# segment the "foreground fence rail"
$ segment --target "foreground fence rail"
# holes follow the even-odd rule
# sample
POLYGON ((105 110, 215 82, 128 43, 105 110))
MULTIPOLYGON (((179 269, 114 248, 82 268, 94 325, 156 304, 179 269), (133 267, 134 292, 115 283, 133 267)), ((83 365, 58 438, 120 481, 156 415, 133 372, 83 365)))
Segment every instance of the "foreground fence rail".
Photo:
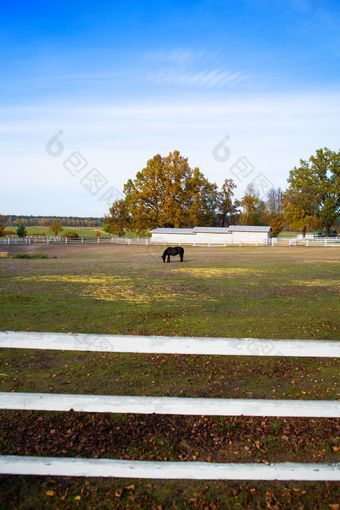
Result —
POLYGON ((340 481, 340 464, 324 464, 312 463, 308 464, 294 463, 275 463, 271 464, 249 463, 222 463, 138 461, 103 459, 92 459, 16 456, 0 456, 0 474, 36 475, 51 476, 107 477, 151 479, 224 480, 257 480, 336 481, 340 481))
POLYGON ((68 394, 0 392, 0 409, 50 411, 64 411, 107 413, 160 414, 203 416, 260 416, 283 417, 307 417, 340 418, 340 401, 320 400, 299 400, 239 399, 199 398, 131 396, 81 395, 68 394))
MULTIPOLYGON (((110 477, 156 479, 239 480, 285 480, 318 481, 340 481, 340 463, 251 463, 160 462, 108 459, 41 457, 0 455, 0 474, 59 476, 110 477)), ((0 393, 0 409, 64 411, 125 413, 235 416, 340 417, 340 401, 306 400, 230 399, 124 396, 24 393, 0 393)), ((0 332, 0 348, 41 349, 111 352, 226 355, 259 356, 297 356, 340 357, 340 342, 321 340, 278 340, 169 337, 146 337, 111 335, 96 335, 52 333, 0 332)))
POLYGON ((269 356, 319 357, 323 358, 332 357, 340 357, 340 341, 318 340, 286 340, 239 338, 181 337, 150 336, 78 334, 62 333, 20 332, 6 331, 8 332, 0 332, 0 348, 36 349, 77 351, 141 353, 203 355, 269 356))

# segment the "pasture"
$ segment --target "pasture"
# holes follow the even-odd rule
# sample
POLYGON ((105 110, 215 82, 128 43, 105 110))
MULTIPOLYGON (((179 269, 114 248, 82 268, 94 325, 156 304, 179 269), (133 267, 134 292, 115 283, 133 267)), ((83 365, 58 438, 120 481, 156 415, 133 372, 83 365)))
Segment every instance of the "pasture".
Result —
MULTIPOLYGON (((11 253, 46 253, 50 259, 0 259, 0 330, 72 332, 122 334, 245 337, 283 339, 339 339, 340 254, 338 248, 271 247, 185 248, 184 263, 173 257, 171 264, 163 264, 160 256, 164 247, 111 245, 47 246, 32 245, 24 247, 9 246, 11 253)), ((330 462, 337 460, 339 449, 336 419, 158 416, 6 411, 0 414, 0 453, 9 454, 81 456, 155 460, 197 460, 223 462, 261 462, 265 461, 330 462)), ((0 391, 74 393, 88 393, 106 395, 163 395, 188 397, 336 399, 339 363, 332 359, 188 356, 2 350, 1 355, 0 391)), ((336 483, 218 482, 191 482, 64 479, 29 477, 1 477, 0 484, 2 505, 14 500, 17 508, 101 507, 108 508, 329 508, 339 500, 336 483)))
MULTIPOLYGON (((96 232, 99 231, 102 236, 109 236, 101 227, 82 227, 62 226, 62 231, 59 235, 63 235, 68 232, 73 232, 77 233, 80 238, 96 238, 96 232)), ((53 235, 53 234, 48 226, 27 226, 26 229, 28 235, 45 235, 49 236, 53 235)), ((12 230, 16 231, 16 227, 8 227, 8 230, 12 230)))

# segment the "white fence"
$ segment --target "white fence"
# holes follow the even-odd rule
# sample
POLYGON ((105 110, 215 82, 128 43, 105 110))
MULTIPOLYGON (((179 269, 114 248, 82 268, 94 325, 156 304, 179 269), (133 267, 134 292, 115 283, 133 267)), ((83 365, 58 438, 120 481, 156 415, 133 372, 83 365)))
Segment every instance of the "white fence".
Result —
MULTIPOLYGON (((144 245, 156 245, 166 246, 170 243, 158 241, 154 241, 149 238, 106 237, 90 238, 79 238, 73 239, 61 237, 28 236, 24 238, 10 237, 0 237, 0 245, 28 245, 40 243, 45 244, 62 244, 71 245, 94 244, 144 245)), ((209 242, 174 243, 180 245, 210 247, 255 246, 322 246, 329 247, 340 246, 340 237, 320 238, 313 238, 309 237, 304 239, 299 237, 294 238, 274 238, 270 239, 268 244, 257 242, 231 242, 227 243, 209 242)))
POLYGON ((104 459, 65 458, 17 456, 0 456, 0 474, 6 474, 56 476, 105 477, 150 479, 225 480, 255 480, 336 481, 340 481, 339 464, 326 464, 312 463, 308 464, 292 463, 261 464, 187 462, 170 462, 136 461, 104 459))
POLYGON ((120 238, 105 237, 91 238, 71 238, 56 236, 57 237, 52 236, 48 237, 40 236, 27 236, 23 238, 13 237, 6 237, 0 238, 0 244, 5 245, 19 245, 42 244, 78 244, 109 243, 118 242, 115 240, 120 238))
POLYGON ((0 392, 0 409, 47 411, 67 411, 99 413, 122 413, 176 415, 207 416, 260 416, 283 417, 309 417, 336 418, 340 417, 340 402, 325 400, 302 400, 239 399, 193 398, 133 396, 80 395, 41 393, 6 393, 0 392))
POLYGON ((318 340, 281 340, 240 338, 178 337, 153 336, 77 334, 30 332, 0 332, 0 348, 34 349, 101 352, 147 353, 164 354, 249 356, 274 356, 297 357, 340 358, 340 341, 318 340))
POLYGON ((340 238, 338 237, 336 238, 320 238, 310 239, 306 239, 305 244, 305 246, 340 246, 340 238))
MULTIPOLYGON (((0 474, 64 476, 94 476, 161 479, 248 480, 269 480, 340 481, 340 464, 302 463, 251 464, 231 463, 127 461, 114 459, 90 459, 18 456, 2 455, 0 459, 0 474)), ((338 401, 285 400, 209 399, 158 397, 136 397, 15 393, 0 393, 0 409, 62 410, 70 410, 88 412, 148 413, 228 416, 232 415, 273 416, 340 417, 340 405, 338 401)), ((311 355, 340 357, 340 343, 331 341, 235 339, 151 337, 96 335, 74 335, 47 333, 5 332, 0 334, 0 348, 30 348, 108 352, 164 352, 192 354, 247 355, 267 356, 278 355, 311 355), (267 349, 272 343, 274 348, 267 349)))
POLYGON ((76 238, 58 237, 28 236, 23 238, 13 237, 4 237, 0 238, 0 245, 20 245, 43 244, 65 244, 69 245, 90 244, 133 244, 150 245, 150 238, 131 238, 109 237, 87 238, 76 238))
MULTIPOLYGON (((10 237, 0 238, 0 244, 6 245, 27 245, 39 243, 46 244, 66 244, 70 245, 81 244, 103 244, 138 245, 155 245, 168 246, 172 243, 164 241, 156 241, 149 238, 138 238, 116 237, 81 238, 72 239, 61 237, 28 237, 22 238, 10 237)), ((172 245, 205 246, 255 246, 267 246, 267 244, 258 242, 238 242, 220 243, 211 241, 206 243, 200 242, 185 242, 187 243, 173 241, 172 245)))
POLYGON ((331 247, 332 246, 340 246, 340 237, 318 238, 314 238, 310 236, 304 239, 299 236, 292 238, 272 238, 272 245, 285 246, 283 245, 290 246, 308 246, 306 247, 314 246, 318 247, 327 246, 331 247))

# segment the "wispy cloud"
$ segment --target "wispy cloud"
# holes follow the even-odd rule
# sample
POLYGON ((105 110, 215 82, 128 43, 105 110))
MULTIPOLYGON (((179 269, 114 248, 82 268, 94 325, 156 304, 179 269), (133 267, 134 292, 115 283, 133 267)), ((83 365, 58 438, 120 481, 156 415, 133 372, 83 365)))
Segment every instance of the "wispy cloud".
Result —
POLYGON ((144 77, 149 84, 158 85, 185 87, 200 87, 205 88, 222 87, 226 85, 237 84, 244 80, 248 77, 245 73, 225 68, 224 64, 221 60, 221 55, 186 48, 167 48, 145 53, 142 58, 146 63, 146 67, 144 77), (209 66, 211 68, 207 68, 207 61, 209 66))
POLYGON ((199 70, 183 70, 173 69, 169 70, 165 69, 147 74, 146 78, 148 82, 159 85, 173 85, 189 87, 207 87, 205 88, 221 87, 227 85, 234 85, 239 83, 247 78, 247 76, 239 72, 233 72, 226 70, 218 69, 198 71, 199 70))
POLYGON ((197 53, 190 49, 184 49, 178 48, 169 50, 161 49, 153 51, 146 52, 144 55, 144 60, 151 62, 158 62, 178 64, 182 64, 202 57, 202 53, 197 53))

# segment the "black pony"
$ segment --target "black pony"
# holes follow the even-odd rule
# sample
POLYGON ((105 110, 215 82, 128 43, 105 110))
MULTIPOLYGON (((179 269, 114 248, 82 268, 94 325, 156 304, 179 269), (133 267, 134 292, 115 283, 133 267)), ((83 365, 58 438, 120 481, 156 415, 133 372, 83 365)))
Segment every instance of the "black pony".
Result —
POLYGON ((167 258, 167 262, 170 263, 170 255, 173 256, 179 255, 180 257, 180 261, 183 262, 184 250, 185 249, 179 246, 178 246, 176 247, 170 247, 166 248, 161 257, 162 258, 164 263, 166 262, 166 256, 167 258))

